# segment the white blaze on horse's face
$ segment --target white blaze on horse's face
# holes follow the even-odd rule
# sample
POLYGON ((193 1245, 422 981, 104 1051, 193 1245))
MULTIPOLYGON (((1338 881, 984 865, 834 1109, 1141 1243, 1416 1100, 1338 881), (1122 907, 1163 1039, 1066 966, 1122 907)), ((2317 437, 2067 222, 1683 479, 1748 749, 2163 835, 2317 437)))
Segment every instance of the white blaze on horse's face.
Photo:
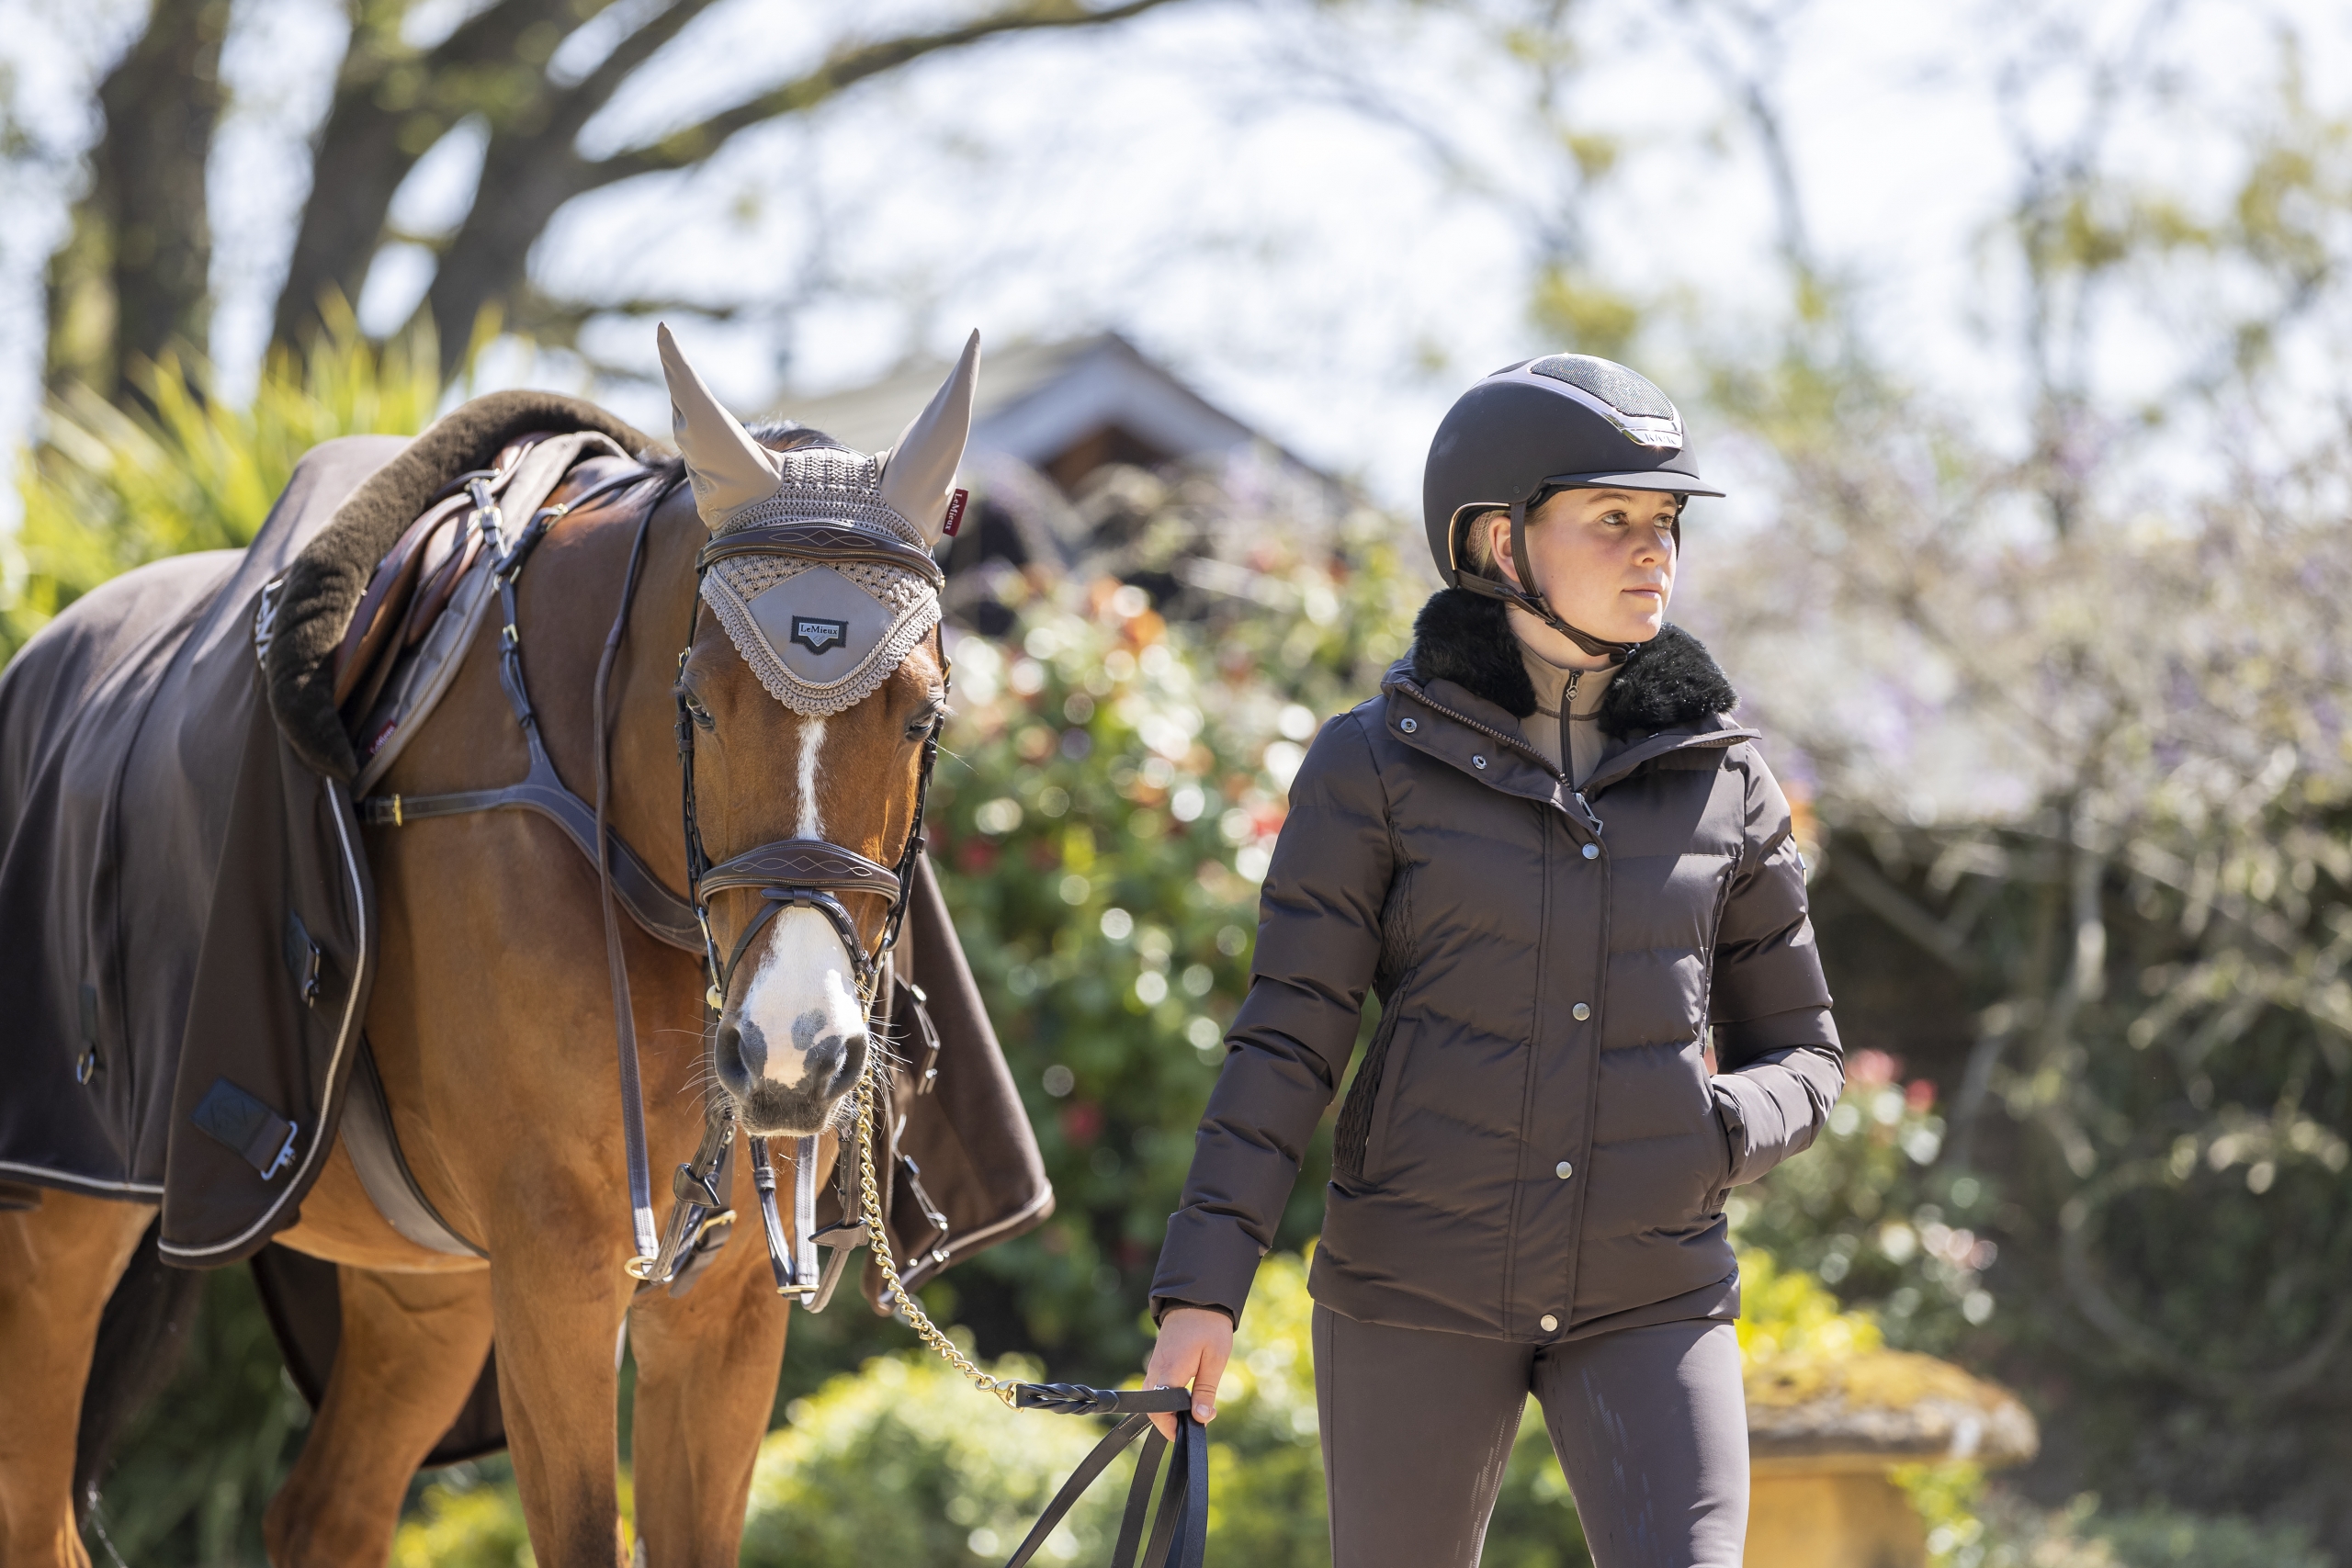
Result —
MULTIPOLYGON (((723 1032, 731 1035, 734 1053, 748 1081, 741 1097, 755 1131, 808 1134, 820 1130, 831 1109, 864 1069, 867 1051, 866 1021, 854 959, 834 922, 814 908, 796 906, 780 910, 768 928, 756 966, 723 1032)), ((825 837, 820 793, 826 720, 802 718, 796 750, 796 837, 820 842, 825 837)))

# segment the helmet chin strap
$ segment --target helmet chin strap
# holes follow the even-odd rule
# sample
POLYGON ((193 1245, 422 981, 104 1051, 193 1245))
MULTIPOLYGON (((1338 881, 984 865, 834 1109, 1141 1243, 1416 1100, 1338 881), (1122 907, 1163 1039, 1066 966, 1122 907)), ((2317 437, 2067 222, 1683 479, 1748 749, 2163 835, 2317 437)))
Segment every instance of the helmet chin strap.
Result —
POLYGON ((1521 587, 1478 574, 1457 573, 1460 587, 1521 608, 1570 640, 1589 656, 1607 658, 1611 665, 1622 665, 1642 644, 1611 641, 1596 637, 1565 621, 1550 607, 1535 580, 1526 544, 1526 505, 1523 500, 1509 507, 1511 527, 1511 558, 1526 586, 1521 587))

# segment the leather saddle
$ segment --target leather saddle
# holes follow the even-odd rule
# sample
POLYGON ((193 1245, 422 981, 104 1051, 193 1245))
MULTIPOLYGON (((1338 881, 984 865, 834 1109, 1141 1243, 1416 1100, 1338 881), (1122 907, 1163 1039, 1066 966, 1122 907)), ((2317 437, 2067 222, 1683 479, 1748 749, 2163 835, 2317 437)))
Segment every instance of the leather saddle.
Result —
POLYGON ((542 508, 558 514, 639 465, 608 436, 595 432, 522 435, 503 448, 489 467, 450 479, 378 564, 332 661, 333 696, 361 765, 352 793, 364 797, 445 692, 494 596, 491 577, 498 551, 512 545, 542 508))

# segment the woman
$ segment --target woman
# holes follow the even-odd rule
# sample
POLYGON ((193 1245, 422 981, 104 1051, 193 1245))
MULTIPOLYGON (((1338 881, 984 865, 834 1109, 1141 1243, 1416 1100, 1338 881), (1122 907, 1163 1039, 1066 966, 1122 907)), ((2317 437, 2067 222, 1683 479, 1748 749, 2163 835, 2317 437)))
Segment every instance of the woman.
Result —
POLYGON ((1474 1564, 1527 1394, 1539 1398, 1599 1568, 1737 1568, 1747 1507, 1747 1459, 1737 1343, 1738 1278, 1722 1213, 1725 1193, 1809 1145, 1842 1089, 1842 1068, 1787 807, 1724 676, 1695 638, 1666 624, 1686 498, 1705 494, 1673 405, 1648 380, 1609 360, 1563 355, 1509 367, 1466 392, 1440 427, 1424 474, 1429 538, 1443 580, 1378 696, 1325 725, 1300 770, 1265 886, 1253 973, 1152 1287, 1160 1330, 1146 1382, 1192 1388, 1207 1420, 1236 1324, 1312 1134, 1349 1064, 1367 987, 1381 997, 1381 1021, 1339 1117, 1325 1226, 1311 1269, 1317 1383, 1336 1568, 1474 1564))

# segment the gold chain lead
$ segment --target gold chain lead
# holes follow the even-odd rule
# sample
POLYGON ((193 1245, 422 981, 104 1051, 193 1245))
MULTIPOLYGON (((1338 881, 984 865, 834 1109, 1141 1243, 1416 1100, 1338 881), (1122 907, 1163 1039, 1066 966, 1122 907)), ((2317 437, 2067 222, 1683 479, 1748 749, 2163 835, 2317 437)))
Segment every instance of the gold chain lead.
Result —
POLYGON ((1012 1383, 981 1371, 929 1317, 917 1298, 903 1285, 881 1217, 877 1179, 873 1152, 873 1080, 876 1068, 870 1064, 860 1078, 857 1092, 857 1119, 863 1217, 869 1243, 892 1300, 923 1342, 981 1391, 994 1394, 1009 1407, 1016 1407, 1012 1383))

